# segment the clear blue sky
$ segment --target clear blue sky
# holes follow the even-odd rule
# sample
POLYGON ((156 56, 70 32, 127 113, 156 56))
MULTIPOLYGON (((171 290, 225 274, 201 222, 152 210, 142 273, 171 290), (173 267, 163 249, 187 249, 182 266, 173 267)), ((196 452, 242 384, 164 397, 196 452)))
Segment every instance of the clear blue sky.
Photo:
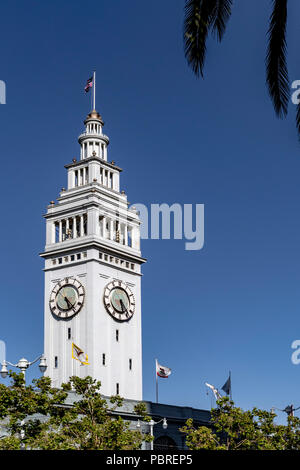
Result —
MULTIPOLYGON (((93 70, 97 70, 98 108, 106 122, 105 131, 110 137, 109 157, 123 168, 122 185, 132 203, 205 203, 205 247, 200 251, 185 251, 183 241, 149 240, 142 243, 143 255, 149 260, 143 270, 143 375, 145 400, 155 400, 154 358, 174 371, 168 380, 160 381, 160 402, 206 408, 211 405, 204 386, 205 381, 221 387, 232 370, 233 397, 240 407, 282 408, 291 403, 300 406, 300 367, 291 364, 291 342, 300 338, 300 149, 294 125, 295 106, 291 104, 289 117, 284 122, 276 119, 265 86, 264 58, 270 2, 266 0, 237 2, 222 45, 209 41, 205 80, 197 80, 188 69, 183 55, 182 36, 183 0, 145 1, 138 0, 56 1, 13 0, 2 5, 0 40, 1 58, 0 79, 7 82, 7 105, 0 105, 1 141, 1 306, 0 338, 7 343, 7 360, 16 361, 22 356, 32 359, 43 351, 43 263, 37 254, 44 249, 45 229, 43 217, 47 205, 67 183, 64 165, 80 152, 77 137, 83 128, 83 120, 89 110, 89 97, 84 95, 83 86, 93 70)), ((288 29, 290 81, 300 79, 298 22, 300 5, 291 1, 288 29)), ((29 379, 39 372, 33 367, 29 379)))

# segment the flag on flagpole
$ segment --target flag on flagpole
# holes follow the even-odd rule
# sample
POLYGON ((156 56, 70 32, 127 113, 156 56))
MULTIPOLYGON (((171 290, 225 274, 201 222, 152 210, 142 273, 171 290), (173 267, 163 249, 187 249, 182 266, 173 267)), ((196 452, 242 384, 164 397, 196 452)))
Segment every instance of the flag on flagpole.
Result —
POLYGON ((72 344, 72 358, 79 361, 81 364, 82 365, 87 365, 89 364, 88 359, 88 355, 83 352, 83 350, 73 343, 72 344))
POLYGON ((91 87, 92 89, 93 84, 93 77, 90 77, 87 81, 87 82, 84 89, 87 94, 90 90, 91 87))
POLYGON ((221 396, 217 388, 216 388, 212 385, 208 383, 205 383, 206 386, 211 389, 214 394, 214 395, 216 399, 217 400, 221 398, 221 396))
POLYGON ((171 373, 171 369, 165 366, 161 366, 156 359, 156 372, 157 376, 161 377, 162 378, 168 378, 171 373))
POLYGON ((227 380, 221 389, 225 392, 226 395, 231 396, 231 376, 230 374, 227 380))

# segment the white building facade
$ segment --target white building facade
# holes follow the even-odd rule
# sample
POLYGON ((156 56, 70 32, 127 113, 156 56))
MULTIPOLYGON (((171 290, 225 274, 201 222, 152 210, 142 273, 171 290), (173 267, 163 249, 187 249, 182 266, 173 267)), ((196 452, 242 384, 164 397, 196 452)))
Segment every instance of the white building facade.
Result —
POLYGON ((107 157, 108 138, 102 131, 104 123, 97 111, 93 110, 85 120, 86 131, 79 136, 80 158, 65 166, 68 173, 68 187, 62 190, 56 202, 51 201, 46 214, 46 246, 41 256, 45 259, 44 351, 48 366, 46 373, 51 379, 53 386, 58 387, 73 375, 84 377, 89 375, 102 382, 102 394, 109 396, 117 394, 129 399, 142 400, 141 293, 141 266, 145 261, 140 252, 140 220, 136 209, 128 209, 127 195, 120 188, 120 174, 122 170, 113 161, 109 163, 107 157), (81 350, 80 361, 72 358, 72 342, 81 350))

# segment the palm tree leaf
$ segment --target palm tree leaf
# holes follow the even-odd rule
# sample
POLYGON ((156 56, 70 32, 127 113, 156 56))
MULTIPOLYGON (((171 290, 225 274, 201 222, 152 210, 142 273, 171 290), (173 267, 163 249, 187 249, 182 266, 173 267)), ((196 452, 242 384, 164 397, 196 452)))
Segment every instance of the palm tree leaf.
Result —
POLYGON ((203 70, 206 52, 206 42, 209 29, 215 19, 216 5, 219 0, 185 0, 185 7, 184 30, 184 48, 185 56, 189 65, 197 76, 201 75, 203 78, 203 70))
POLYGON ((212 30, 217 33, 218 40, 221 41, 225 32, 226 26, 227 23, 231 15, 231 9, 233 1, 234 0, 217 0, 215 7, 214 18, 215 16, 214 22, 212 26, 212 30))
POLYGON ((296 121, 296 125, 299 137, 299 141, 300 139, 300 102, 297 106, 296 121))
POLYGON ((288 73, 286 61, 286 35, 287 13, 287 0, 273 0, 273 10, 270 19, 270 24, 268 32, 268 46, 266 60, 267 85, 276 113, 280 117, 284 117, 287 113, 289 97, 289 86, 288 73))

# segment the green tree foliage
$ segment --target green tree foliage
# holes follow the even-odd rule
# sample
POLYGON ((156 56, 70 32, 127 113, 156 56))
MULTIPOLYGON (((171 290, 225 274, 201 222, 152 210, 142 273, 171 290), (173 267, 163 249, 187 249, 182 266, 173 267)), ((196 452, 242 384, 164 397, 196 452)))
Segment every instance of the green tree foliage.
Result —
POLYGON ((194 450, 204 449, 215 450, 300 450, 300 418, 289 416, 287 425, 277 425, 274 421, 276 414, 272 412, 261 410, 254 408, 250 411, 243 411, 241 408, 235 407, 233 402, 226 396, 217 401, 218 407, 212 410, 211 417, 211 428, 203 426, 195 429, 192 419, 187 420, 186 424, 179 430, 186 435, 186 443, 189 449, 194 450))
MULTIPOLYGON (((66 450, 122 450, 139 449, 143 440, 149 441, 152 437, 142 434, 138 431, 129 429, 129 423, 125 421, 119 416, 113 414, 118 407, 122 406, 123 400, 120 396, 112 396, 108 401, 101 396, 100 391, 101 383, 89 377, 83 379, 72 376, 67 384, 63 384, 62 389, 51 388, 50 378, 45 377, 33 381, 33 385, 25 387, 23 376, 11 372, 12 385, 8 387, 0 383, 0 418, 6 427, 7 437, 0 438, 0 449, 17 449, 66 450), (71 389, 76 393, 77 401, 71 406, 66 405, 65 401, 71 389)), ((145 404, 138 405, 135 411, 141 419, 148 420, 145 404)))

